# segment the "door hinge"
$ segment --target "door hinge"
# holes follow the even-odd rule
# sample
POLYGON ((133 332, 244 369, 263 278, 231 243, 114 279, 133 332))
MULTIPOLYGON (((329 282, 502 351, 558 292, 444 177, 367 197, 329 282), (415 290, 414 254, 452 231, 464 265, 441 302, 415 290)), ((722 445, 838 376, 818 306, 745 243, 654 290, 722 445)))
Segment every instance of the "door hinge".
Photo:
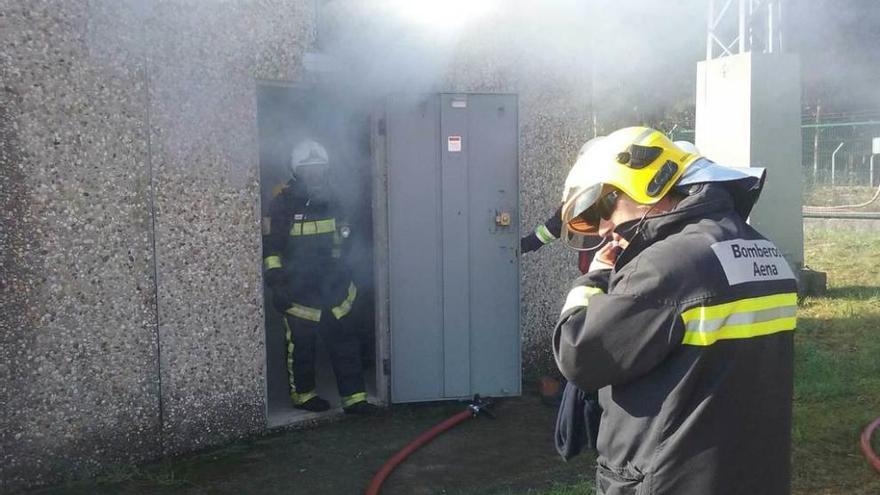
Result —
POLYGON ((383 374, 387 376, 390 376, 391 371, 390 360, 391 359, 385 358, 382 364, 383 374))

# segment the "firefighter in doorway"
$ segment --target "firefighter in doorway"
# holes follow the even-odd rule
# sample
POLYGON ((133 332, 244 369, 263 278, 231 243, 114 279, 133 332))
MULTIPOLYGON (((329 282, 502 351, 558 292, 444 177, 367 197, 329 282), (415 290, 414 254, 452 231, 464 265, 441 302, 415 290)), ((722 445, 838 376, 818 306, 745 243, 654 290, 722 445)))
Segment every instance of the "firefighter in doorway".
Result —
POLYGON ((638 127, 621 129, 603 138, 578 159, 566 180, 562 218, 565 240, 596 232, 606 240, 587 274, 577 279, 568 295, 553 336, 554 355, 561 372, 582 390, 599 390, 599 400, 604 411, 598 433, 597 492, 603 494, 655 493, 660 494, 777 494, 789 492, 793 361, 793 331, 796 325, 797 294, 795 276, 779 249, 745 222, 763 187, 764 170, 723 167, 677 146, 656 130, 638 127))
POLYGON ((329 179, 330 163, 327 152, 321 144, 309 139, 301 142, 293 148, 289 165, 292 177, 270 203, 270 219, 265 238, 265 277, 272 290, 274 306, 282 313, 286 340, 286 358, 291 398, 295 407, 310 411, 326 411, 331 405, 316 393, 316 341, 319 334, 329 353, 344 411, 350 414, 373 415, 379 409, 367 401, 362 370, 360 343, 351 314, 358 295, 345 259, 346 241, 352 231, 343 218, 329 179))

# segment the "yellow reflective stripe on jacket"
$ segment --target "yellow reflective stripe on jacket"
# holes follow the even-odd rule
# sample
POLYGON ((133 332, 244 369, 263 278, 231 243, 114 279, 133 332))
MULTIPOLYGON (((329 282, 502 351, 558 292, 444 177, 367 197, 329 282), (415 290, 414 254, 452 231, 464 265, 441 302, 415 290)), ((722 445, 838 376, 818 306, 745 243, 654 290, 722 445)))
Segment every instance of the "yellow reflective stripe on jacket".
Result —
POLYGON ((535 235, 543 244, 547 244, 556 240, 558 238, 553 235, 545 225, 542 224, 535 228, 535 235))
POLYGON ((336 222, 334 218, 324 220, 301 222, 294 222, 291 226, 289 234, 292 236, 301 236, 334 233, 336 230, 336 222))
POLYGON ((282 267, 281 258, 276 255, 272 255, 274 256, 269 256, 264 259, 264 263, 265 269, 269 269, 278 268, 282 267))
POLYGON ((285 312, 291 315, 300 318, 316 322, 319 322, 321 317, 321 310, 316 308, 306 306, 294 303, 285 312))
POLYGON ((348 407, 357 403, 362 402, 367 400, 367 396, 365 392, 359 392, 351 395, 342 397, 341 400, 343 407, 348 407))
POLYGON ((787 293, 774 295, 744 299, 714 306, 701 306, 684 311, 681 316, 685 326, 685 332, 682 344, 689 345, 708 346, 719 340, 752 338, 796 329, 797 293, 787 293))
POLYGON ((337 306, 332 309, 333 314, 337 319, 341 319, 345 316, 351 311, 353 303, 357 295, 356 286, 352 283, 350 283, 347 296, 345 300, 337 306))
POLYGON ((569 310, 578 307, 587 307, 589 298, 596 294, 605 293, 602 289, 594 287, 579 286, 572 289, 569 293, 567 297, 561 313, 564 313, 569 310))

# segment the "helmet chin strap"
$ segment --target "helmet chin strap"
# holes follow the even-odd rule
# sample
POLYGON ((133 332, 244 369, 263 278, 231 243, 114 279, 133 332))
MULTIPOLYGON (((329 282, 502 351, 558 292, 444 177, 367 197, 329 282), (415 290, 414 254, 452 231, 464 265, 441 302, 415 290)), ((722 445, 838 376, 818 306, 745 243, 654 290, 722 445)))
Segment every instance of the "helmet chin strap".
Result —
MULTIPOLYGON (((621 229, 615 228, 615 231, 629 242, 632 242, 642 231, 643 226, 650 213, 654 210, 658 203, 654 203, 647 209, 645 211, 638 221, 633 225, 626 225, 621 229), (633 231, 632 235, 628 235, 628 232, 633 231)), ((626 223, 633 222, 631 221, 626 223)))

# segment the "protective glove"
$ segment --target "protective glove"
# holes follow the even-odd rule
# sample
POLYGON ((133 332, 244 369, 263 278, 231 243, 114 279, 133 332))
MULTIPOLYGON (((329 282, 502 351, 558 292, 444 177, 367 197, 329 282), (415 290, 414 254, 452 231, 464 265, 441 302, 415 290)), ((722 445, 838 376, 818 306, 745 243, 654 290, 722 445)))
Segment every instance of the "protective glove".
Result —
POLYGON ((292 299, 286 287, 280 285, 272 289, 272 301, 276 310, 283 315, 292 305, 292 299))
POLYGON ((281 286, 286 282, 286 276, 282 268, 279 267, 270 269, 265 272, 264 278, 266 282, 271 288, 276 289, 281 286))
POLYGON ((521 253, 526 253, 538 250, 540 248, 544 245, 538 238, 536 234, 532 233, 522 238, 520 242, 521 249, 521 253))

